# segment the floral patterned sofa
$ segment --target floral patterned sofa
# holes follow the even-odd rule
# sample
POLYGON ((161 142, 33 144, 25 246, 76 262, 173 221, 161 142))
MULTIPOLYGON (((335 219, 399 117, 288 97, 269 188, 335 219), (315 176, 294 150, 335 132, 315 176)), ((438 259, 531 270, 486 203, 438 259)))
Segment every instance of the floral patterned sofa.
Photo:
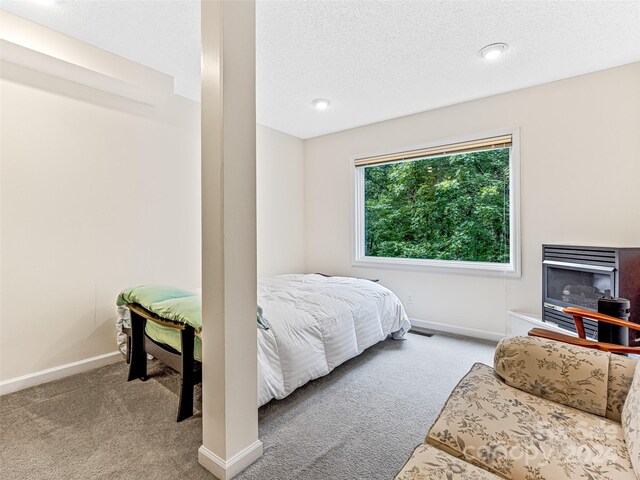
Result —
POLYGON ((453 391, 422 445, 418 446, 395 480, 473 480, 496 479, 543 480, 576 479, 601 480, 640 480, 640 367, 636 359, 570 345, 540 338, 517 337, 503 340, 498 344, 495 354, 495 370, 483 364, 475 364, 453 391))

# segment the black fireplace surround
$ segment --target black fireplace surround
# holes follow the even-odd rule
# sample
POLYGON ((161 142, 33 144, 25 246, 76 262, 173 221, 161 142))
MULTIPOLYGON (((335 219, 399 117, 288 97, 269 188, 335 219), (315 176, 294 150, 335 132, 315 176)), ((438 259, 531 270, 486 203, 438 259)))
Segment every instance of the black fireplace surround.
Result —
MULTIPOLYGON (((628 299, 631 304, 629 321, 640 323, 640 248, 587 247, 583 246, 551 245, 546 244, 542 246, 543 270, 542 300, 543 304, 543 320, 564 329, 576 332, 576 328, 571 316, 563 313, 562 309, 569 307, 578 307, 597 311, 599 298, 607 294, 628 299)), ((640 346, 640 332, 625 330, 623 344, 631 346, 640 346)), ((585 319, 584 323, 587 336, 598 340, 598 322, 585 319)))

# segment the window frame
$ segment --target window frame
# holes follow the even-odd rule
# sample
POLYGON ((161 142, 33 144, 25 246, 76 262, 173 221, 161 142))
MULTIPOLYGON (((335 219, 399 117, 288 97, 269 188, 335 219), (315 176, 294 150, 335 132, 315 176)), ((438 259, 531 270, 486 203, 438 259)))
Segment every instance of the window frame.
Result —
POLYGON ((427 144, 393 149, 352 156, 350 160, 352 193, 351 254, 353 267, 362 267, 470 275, 513 277, 521 277, 520 207, 520 128, 509 128, 438 140, 427 144), (512 140, 509 163, 510 235, 510 263, 475 262, 469 261, 375 257, 365 255, 365 216, 364 167, 355 166, 356 160, 369 157, 398 153, 499 136, 511 134, 512 140))

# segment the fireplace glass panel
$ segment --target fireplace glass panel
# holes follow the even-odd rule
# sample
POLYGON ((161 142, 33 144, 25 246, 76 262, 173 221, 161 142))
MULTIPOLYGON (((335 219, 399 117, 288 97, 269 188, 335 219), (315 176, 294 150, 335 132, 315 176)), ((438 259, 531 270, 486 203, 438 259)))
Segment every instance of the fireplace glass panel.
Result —
POLYGON ((564 304, 597 310, 597 306, 598 298, 606 294, 613 292, 614 288, 612 275, 608 273, 582 271, 559 268, 547 266, 547 291, 546 293, 547 301, 555 301, 564 304))

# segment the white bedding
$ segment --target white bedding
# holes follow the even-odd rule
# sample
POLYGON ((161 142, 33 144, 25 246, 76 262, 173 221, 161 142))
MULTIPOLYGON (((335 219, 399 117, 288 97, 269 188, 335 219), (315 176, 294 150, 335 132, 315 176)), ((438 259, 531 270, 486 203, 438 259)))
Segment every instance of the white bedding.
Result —
POLYGON ((347 360, 362 353, 365 349, 385 339, 390 333, 396 338, 401 338, 411 325, 401 303, 395 294, 381 285, 367 280, 344 277, 326 277, 315 274, 293 274, 261 279, 258 283, 258 301, 263 310, 263 316, 271 326, 269 330, 258 329, 259 393, 259 406, 274 398, 281 399, 310 380, 323 376, 347 360))
MULTIPOLYGON (((316 274, 291 274, 259 279, 258 284, 258 302, 263 310, 263 317, 271 327, 267 330, 258 327, 258 369, 259 387, 258 404, 262 406, 274 398, 281 399, 309 381, 327 374, 337 366, 391 335, 395 338, 401 338, 410 328, 409 320, 401 303, 395 294, 381 285, 367 280, 348 277, 326 277, 316 274)), ((129 311, 120 306, 117 323, 118 343, 122 352, 126 352, 123 324, 129 324, 129 311)))

